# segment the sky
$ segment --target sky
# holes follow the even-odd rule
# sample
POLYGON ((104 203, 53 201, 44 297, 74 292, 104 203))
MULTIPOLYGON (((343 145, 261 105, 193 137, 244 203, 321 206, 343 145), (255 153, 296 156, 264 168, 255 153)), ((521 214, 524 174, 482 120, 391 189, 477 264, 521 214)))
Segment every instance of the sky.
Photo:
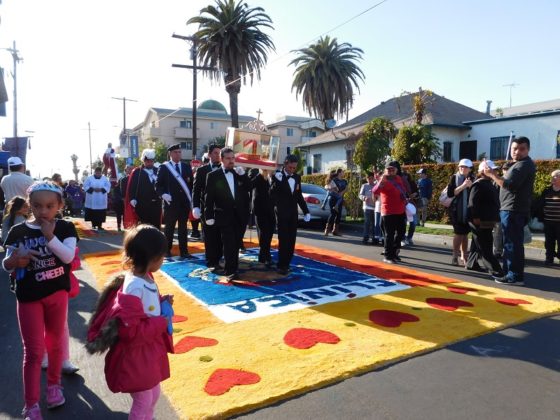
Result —
MULTIPOLYGON (((382 101, 422 88, 481 111, 485 110, 487 100, 492 100, 492 108, 503 107, 513 106, 560 98, 560 43, 557 29, 560 4, 557 0, 354 0, 343 2, 336 0, 246 0, 250 7, 262 7, 273 21, 274 30, 268 31, 277 49, 270 53, 260 81, 242 86, 239 98, 239 114, 256 117, 258 109, 262 110, 261 120, 270 124, 283 115, 309 116, 291 89, 294 67, 288 64, 296 55, 291 51, 306 47, 326 34, 363 50, 363 60, 358 63, 365 75, 349 115, 350 119, 376 106, 382 101)), ((1 0, 0 48, 11 48, 14 40, 23 60, 17 67, 18 95, 18 134, 31 136, 31 148, 28 152, 27 165, 34 177, 43 177, 59 171, 65 179, 73 178, 71 155, 77 154, 79 170, 89 169, 89 133, 93 158, 102 155, 109 141, 116 145, 123 124, 123 102, 112 97, 134 99, 126 104, 126 126, 130 129, 142 122, 150 107, 171 108, 192 107, 192 71, 185 69, 173 68, 171 64, 191 64, 186 41, 172 38, 171 34, 190 35, 198 28, 185 22, 214 0, 48 0, 1 0)), ((214 98, 229 108, 229 100, 224 87, 200 75, 198 79, 198 102, 214 98)), ((10 100, 7 104, 7 117, 0 117, 0 135, 5 138, 13 136, 13 79, 8 75, 6 82, 10 100)), ((0 64, 8 74, 12 72, 12 57, 8 51, 0 50, 0 64)))

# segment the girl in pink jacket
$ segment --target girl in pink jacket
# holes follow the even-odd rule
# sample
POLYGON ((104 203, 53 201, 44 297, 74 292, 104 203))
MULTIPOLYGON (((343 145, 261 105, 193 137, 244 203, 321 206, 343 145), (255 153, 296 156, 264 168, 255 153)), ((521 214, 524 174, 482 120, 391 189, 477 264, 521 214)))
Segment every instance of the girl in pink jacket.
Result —
POLYGON ((172 296, 161 296, 152 274, 160 268, 167 250, 167 242, 165 236, 157 229, 150 225, 140 225, 127 232, 124 241, 124 263, 128 270, 125 274, 117 277, 107 286, 101 295, 95 312, 90 322, 86 347, 90 353, 103 352, 109 348, 105 361, 105 375, 109 389, 114 392, 130 392, 133 401, 129 419, 152 419, 155 407, 160 394, 160 382, 168 378, 170 374, 167 353, 173 351, 170 325, 172 296))

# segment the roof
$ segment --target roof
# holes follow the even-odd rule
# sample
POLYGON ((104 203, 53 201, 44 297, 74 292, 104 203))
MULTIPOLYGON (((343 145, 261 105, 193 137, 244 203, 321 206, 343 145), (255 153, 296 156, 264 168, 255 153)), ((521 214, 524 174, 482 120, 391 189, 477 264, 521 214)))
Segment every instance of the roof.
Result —
MULTIPOLYGON (((185 108, 171 109, 152 107, 151 110, 152 111, 159 115, 171 116, 179 118, 192 118, 192 108, 185 108)), ((231 115, 217 111, 213 110, 197 109, 197 117, 204 117, 216 119, 222 119, 227 120, 231 119, 231 115)), ((255 118, 250 116, 239 115, 239 121, 251 121, 255 118)))
MULTIPOLYGON (((417 93, 411 93, 382 102, 377 106, 354 118, 330 131, 324 133, 300 146, 303 147, 337 141, 344 140, 350 135, 360 133, 366 124, 375 118, 382 117, 389 119, 396 125, 414 122, 413 97, 417 93)), ((429 126, 441 126, 467 129, 470 127, 464 122, 469 120, 492 119, 488 114, 476 110, 433 93, 426 106, 426 110, 423 122, 429 126)))
MULTIPOLYGON (((502 108, 500 114, 504 117, 512 116, 517 115, 525 115, 529 114, 546 112, 555 111, 560 111, 560 99, 551 100, 527 104, 511 107, 506 108, 502 108)), ((496 109, 491 112, 495 117, 498 114, 496 109)))
POLYGON ((200 103, 198 107, 197 106, 198 111, 207 110, 220 111, 226 114, 227 114, 227 110, 224 105, 219 102, 215 100, 209 99, 211 100, 202 101, 204 102, 200 103))
POLYGON ((277 121, 266 125, 270 129, 279 126, 294 126, 298 127, 302 129, 317 128, 324 130, 324 126, 321 121, 315 118, 311 117, 304 117, 290 116, 286 115, 284 116, 280 116, 277 121))
POLYGON ((487 123, 492 123, 510 120, 524 119, 529 118, 543 117, 547 117, 556 115, 560 115, 560 109, 556 109, 558 110, 543 111, 513 115, 506 116, 493 118, 487 116, 486 119, 475 120, 471 121, 465 121, 465 124, 473 125, 487 123))

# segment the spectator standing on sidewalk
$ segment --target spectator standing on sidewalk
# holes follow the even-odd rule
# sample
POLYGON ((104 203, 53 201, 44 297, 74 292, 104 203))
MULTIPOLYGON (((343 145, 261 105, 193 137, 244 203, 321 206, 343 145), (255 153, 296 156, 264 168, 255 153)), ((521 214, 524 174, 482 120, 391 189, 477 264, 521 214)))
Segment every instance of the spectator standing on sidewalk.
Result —
POLYGON ((468 204, 468 214, 472 235, 472 240, 466 268, 470 270, 481 271, 487 271, 491 274, 493 278, 501 278, 504 274, 499 262, 493 253, 492 244, 493 246, 492 230, 499 221, 499 195, 498 191, 488 176, 484 174, 484 169, 487 168, 494 170, 498 168, 491 160, 481 161, 478 170, 478 177, 471 187, 468 204), (484 269, 479 265, 479 261, 483 263, 484 269))
MULTIPOLYGON (((408 202, 415 206, 417 209, 418 203, 418 188, 416 182, 412 178, 410 174, 405 171, 399 170, 397 174, 402 178, 406 190, 408 202)), ((417 211, 416 211, 409 222, 408 226, 408 230, 403 241, 402 246, 406 245, 410 246, 414 245, 413 240, 413 236, 415 232, 416 225, 418 224, 418 215, 417 211)))
POLYGON ((384 247, 384 262, 392 264, 400 260, 399 254, 402 240, 404 236, 406 228, 406 223, 405 206, 407 202, 405 186, 400 176, 397 175, 398 168, 396 162, 392 161, 386 165, 385 172, 371 191, 375 194, 379 194, 381 198, 381 215, 383 229, 385 234, 384 247))
POLYGON ((8 203, 13 197, 17 196, 26 197, 28 188, 34 183, 33 179, 25 173, 25 166, 22 160, 18 157, 10 157, 7 161, 9 170, 9 174, 3 177, 0 182, 1 188, 4 194, 5 203, 8 203))
POLYGON ((451 177, 448 185, 447 196, 454 199, 449 208, 449 213, 454 232, 453 243, 453 255, 451 264, 455 266, 459 265, 459 255, 461 258, 462 266, 466 264, 468 257, 468 234, 470 230, 468 222, 467 208, 470 189, 474 180, 474 177, 471 172, 474 163, 469 159, 461 159, 458 166, 458 172, 451 177))
POLYGON ((428 177, 427 169, 423 168, 417 171, 419 179, 417 183, 419 195, 417 210, 418 221, 420 226, 424 226, 427 219, 428 205, 432 197, 433 193, 433 189, 432 180, 428 177))
POLYGON ((545 265, 553 265, 555 257, 560 259, 560 170, 556 170, 551 173, 551 185, 544 190, 541 194, 538 207, 541 213, 538 218, 544 222, 545 248, 546 250, 545 265))
POLYGON ((513 164, 502 177, 496 176, 489 167, 483 171, 488 176, 500 187, 500 218, 503 232, 504 244, 503 270, 506 275, 501 279, 496 279, 496 282, 505 284, 524 285, 524 268, 525 264, 524 243, 524 227, 529 219, 536 169, 534 162, 529 156, 530 146, 530 140, 523 136, 518 138, 514 138, 511 145, 511 153, 513 164))
POLYGON ((364 227, 362 244, 367 244, 370 236, 375 244, 375 197, 372 193, 372 190, 375 184, 375 174, 372 172, 367 172, 367 182, 362 185, 359 193, 359 197, 362 202, 364 217, 364 227))

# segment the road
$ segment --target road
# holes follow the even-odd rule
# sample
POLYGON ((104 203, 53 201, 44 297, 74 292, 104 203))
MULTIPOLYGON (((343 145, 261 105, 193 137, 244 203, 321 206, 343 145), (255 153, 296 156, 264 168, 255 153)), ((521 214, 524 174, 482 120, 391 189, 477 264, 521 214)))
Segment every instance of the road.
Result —
MULTIPOLYGON (((399 362, 382 368, 238 417, 242 419, 329 419, 352 418, 399 420, 424 418, 437 419, 560 419, 559 393, 560 385, 560 315, 526 323, 519 326, 457 343, 440 350, 399 362)), ((79 375, 63 378, 67 403, 64 408, 50 412, 43 410, 44 418, 126 419, 130 403, 128 395, 110 393, 106 386, 103 371, 103 357, 87 355, 83 347, 86 326, 98 295, 93 277, 86 269, 77 273, 82 283, 81 294, 70 302, 71 360, 81 367, 79 375)), ((506 289, 550 299, 560 300, 560 268, 545 268, 539 251, 528 251, 526 288, 491 284, 484 274, 469 272, 449 264, 451 257, 448 239, 418 235, 415 239, 416 245, 402 251, 403 265, 419 270, 506 289)), ((0 418, 19 418, 23 404, 21 387, 21 346, 15 313, 15 297, 8 289, 7 277, 3 271, 0 275, 0 334, 0 357, 2 361, 0 389, 0 418)), ((343 238, 324 237, 320 231, 303 229, 299 231, 298 242, 337 251, 378 261, 382 260, 380 247, 361 244, 358 232, 347 232, 343 238)), ((79 245, 83 253, 119 248, 120 236, 104 234, 96 239, 83 238, 79 245)), ((158 403, 156 418, 168 420, 179 418, 163 396, 158 403)))

